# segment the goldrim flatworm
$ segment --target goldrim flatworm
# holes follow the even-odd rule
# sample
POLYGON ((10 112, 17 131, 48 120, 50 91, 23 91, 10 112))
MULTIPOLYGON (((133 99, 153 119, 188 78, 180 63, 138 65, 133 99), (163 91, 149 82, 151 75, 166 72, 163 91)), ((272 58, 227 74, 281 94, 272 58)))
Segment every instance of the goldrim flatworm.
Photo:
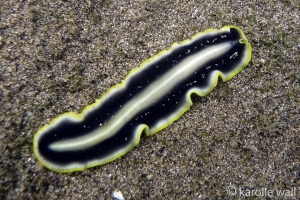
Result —
POLYGON ((50 124, 44 126, 35 134, 33 144, 34 154, 42 165, 54 171, 63 172, 79 171, 91 167, 107 163, 125 154, 139 143, 140 137, 143 132, 148 136, 152 135, 165 128, 185 113, 192 106, 191 94, 195 93, 200 96, 204 96, 211 92, 216 85, 219 75, 223 81, 228 81, 248 64, 251 58, 252 48, 241 29, 233 26, 226 26, 220 29, 211 29, 198 33, 189 40, 186 40, 179 44, 175 43, 168 49, 143 62, 139 67, 132 70, 121 83, 112 87, 99 99, 95 103, 84 108, 80 114, 66 113, 52 120, 50 124))

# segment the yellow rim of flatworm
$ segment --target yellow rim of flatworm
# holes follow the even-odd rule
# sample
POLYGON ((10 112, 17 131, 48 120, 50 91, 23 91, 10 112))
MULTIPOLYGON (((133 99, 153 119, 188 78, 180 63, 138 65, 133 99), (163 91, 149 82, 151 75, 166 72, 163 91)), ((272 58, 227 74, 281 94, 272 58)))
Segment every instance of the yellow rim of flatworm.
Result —
POLYGON ((147 136, 153 135, 158 132, 172 124, 172 123, 178 119, 189 109, 192 104, 191 97, 191 93, 195 93, 200 96, 204 96, 211 92, 216 86, 218 81, 219 75, 222 79, 224 83, 229 80, 243 69, 250 62, 252 54, 252 47, 245 36, 242 30, 235 26, 229 25, 231 26, 225 26, 220 29, 208 29, 202 32, 197 33, 189 39, 184 40, 180 43, 173 43, 169 49, 163 50, 154 56, 142 62, 138 68, 133 68, 126 76, 122 82, 111 87, 111 88, 92 104, 85 107, 82 112, 77 114, 73 112, 69 112, 62 114, 55 118, 48 124, 46 124, 35 133, 34 137, 33 148, 35 156, 43 166, 57 172, 64 172, 82 171, 88 168, 105 164, 114 160, 129 152, 133 148, 140 142, 140 136, 144 130, 147 136), (53 168, 45 163, 42 158, 39 154, 37 148, 38 144, 37 143, 39 135, 50 126, 54 125, 59 119, 66 117, 70 117, 74 118, 78 120, 83 120, 84 116, 87 112, 100 105, 103 99, 112 92, 117 89, 124 86, 126 84, 126 80, 133 74, 138 71, 142 68, 147 64, 155 60, 163 55, 168 53, 172 51, 176 45, 180 45, 181 46, 191 41, 200 35, 204 35, 208 33, 212 33, 226 29, 231 29, 229 28, 233 28, 237 30, 241 36, 240 43, 246 43, 246 45, 249 50, 246 58, 244 63, 238 68, 231 73, 227 79, 224 76, 220 71, 217 77, 216 75, 212 86, 207 92, 203 93, 195 91, 190 91, 188 94, 188 103, 186 107, 182 108, 180 114, 170 120, 165 124, 156 129, 152 132, 149 131, 149 127, 147 125, 143 125, 139 127, 139 132, 136 136, 136 140, 132 144, 126 151, 122 152, 111 158, 106 160, 102 163, 98 163, 86 166, 84 168, 80 168, 62 169, 53 168))

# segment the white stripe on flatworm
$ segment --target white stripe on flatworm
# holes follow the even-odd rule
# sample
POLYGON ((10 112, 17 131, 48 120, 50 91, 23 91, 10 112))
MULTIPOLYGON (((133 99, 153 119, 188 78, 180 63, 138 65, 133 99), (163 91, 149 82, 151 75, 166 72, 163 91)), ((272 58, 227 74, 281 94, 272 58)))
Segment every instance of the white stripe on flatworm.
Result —
MULTIPOLYGON (((150 85, 141 92, 141 93, 126 104, 104 125, 90 133, 73 139, 67 139, 60 141, 54 143, 50 145, 50 148, 55 151, 67 151, 78 150, 88 148, 101 142, 111 137, 115 134, 129 121, 138 113, 142 110, 152 105, 156 101, 168 93, 174 86, 180 82, 193 74, 206 63, 211 60, 215 59, 224 54, 230 49, 232 41, 228 41, 220 44, 207 47, 203 50, 189 56, 176 65, 150 85)), ((131 75, 131 76, 135 76, 135 73, 131 75)))

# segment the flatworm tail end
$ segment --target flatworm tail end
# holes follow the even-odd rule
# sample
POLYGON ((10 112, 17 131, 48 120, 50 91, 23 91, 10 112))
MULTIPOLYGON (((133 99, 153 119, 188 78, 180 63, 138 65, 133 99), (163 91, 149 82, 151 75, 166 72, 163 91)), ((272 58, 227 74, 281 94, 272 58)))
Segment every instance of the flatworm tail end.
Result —
POLYGON ((225 26, 220 29, 209 29, 195 35, 190 39, 184 41, 179 44, 175 43, 168 49, 143 62, 139 67, 131 70, 122 83, 114 86, 110 89, 99 99, 95 103, 84 108, 82 112, 78 114, 71 112, 63 114, 38 130, 33 139, 33 145, 34 155, 43 166, 57 172, 64 172, 81 171, 88 168, 110 162, 125 154, 139 143, 140 137, 143 132, 148 136, 152 135, 168 126, 184 114, 192 106, 191 94, 195 93, 200 96, 204 96, 211 92, 217 84, 219 75, 224 82, 229 80, 244 68, 251 60, 252 48, 241 29, 234 26, 225 26))

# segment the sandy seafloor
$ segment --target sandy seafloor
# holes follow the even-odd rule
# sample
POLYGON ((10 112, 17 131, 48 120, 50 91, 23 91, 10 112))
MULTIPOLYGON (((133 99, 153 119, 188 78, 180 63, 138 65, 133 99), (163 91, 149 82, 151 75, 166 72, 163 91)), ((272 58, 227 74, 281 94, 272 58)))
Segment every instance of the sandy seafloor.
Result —
POLYGON ((300 40, 300 2, 296 0, 272 0, 241 1, 237 0, 199 1, 170 0, 154 1, 116 1, 112 0, 60 1, 29 0, 10 1, 0 0, 0 81, 1 85, 0 100, 0 151, 1 155, 0 170, 0 199, 111 199, 114 191, 120 190, 125 199, 294 199, 300 198, 300 40), (53 172, 41 166, 33 155, 32 144, 34 134, 42 126, 64 112, 72 111, 78 113, 86 106, 91 104, 112 86, 121 82, 129 71, 148 58, 178 42, 188 39, 196 33, 211 28, 220 28, 225 25, 234 25, 240 27, 253 46, 252 62, 229 82, 224 83, 220 82, 211 94, 201 98, 193 96, 194 105, 178 120, 167 128, 151 137, 142 136, 140 144, 124 156, 108 164, 88 169, 84 171, 64 174, 53 172), (286 191, 284 198, 274 194, 277 190, 286 191), (273 196, 268 196, 260 191, 273 190, 273 196), (256 191, 256 195, 247 195, 249 190, 256 191))

